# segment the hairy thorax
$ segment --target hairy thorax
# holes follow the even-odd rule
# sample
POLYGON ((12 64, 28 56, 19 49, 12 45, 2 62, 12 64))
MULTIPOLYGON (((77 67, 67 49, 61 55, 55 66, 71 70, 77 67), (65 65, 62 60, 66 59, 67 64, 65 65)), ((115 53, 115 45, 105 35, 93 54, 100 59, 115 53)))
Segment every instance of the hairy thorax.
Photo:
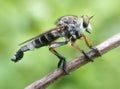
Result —
POLYGON ((64 32, 63 31, 61 35, 67 37, 65 36, 71 37, 75 37, 76 39, 76 35, 77 33, 80 37, 80 30, 81 28, 80 27, 81 23, 77 16, 72 16, 74 15, 68 16, 70 15, 59 18, 57 22, 56 23, 57 26, 65 25, 66 27, 66 28, 64 32))

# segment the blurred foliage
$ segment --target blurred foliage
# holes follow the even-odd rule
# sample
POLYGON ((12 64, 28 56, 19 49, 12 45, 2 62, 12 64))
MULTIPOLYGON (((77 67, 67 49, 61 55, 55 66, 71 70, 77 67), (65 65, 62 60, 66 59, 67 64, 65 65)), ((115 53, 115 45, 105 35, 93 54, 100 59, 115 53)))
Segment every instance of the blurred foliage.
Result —
MULTIPOLYGON (((91 1, 85 0, 0 0, 0 89, 22 89, 34 81, 37 80, 55 69, 58 61, 58 59, 48 51, 48 47, 44 47, 40 49, 28 52, 26 52, 23 59, 17 63, 13 63, 10 59, 19 48, 18 44, 30 38, 50 29, 55 27, 54 23, 60 16, 67 15, 76 15, 80 17, 82 15, 89 15, 87 16, 95 15, 91 22, 93 30, 91 35, 85 33, 88 37, 93 45, 97 45, 113 35, 120 32, 120 0, 89 0, 91 1)), ((53 84, 46 89, 120 89, 120 70, 119 68, 120 62, 119 58, 120 54, 120 47, 115 49, 99 58, 94 63, 90 63, 81 68, 74 72, 70 75, 65 77, 53 84)), ((66 57, 68 62, 74 58, 74 57, 79 56, 79 52, 76 51, 67 45, 56 49, 60 51, 61 55, 62 53, 66 57)), ((87 51, 89 49, 85 45, 83 41, 77 41, 77 43, 87 51)))

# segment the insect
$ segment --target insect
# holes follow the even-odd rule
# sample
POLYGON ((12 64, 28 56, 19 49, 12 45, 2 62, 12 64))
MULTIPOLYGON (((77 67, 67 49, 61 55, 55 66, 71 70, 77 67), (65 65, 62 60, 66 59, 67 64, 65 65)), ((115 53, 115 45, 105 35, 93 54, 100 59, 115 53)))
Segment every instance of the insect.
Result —
POLYGON ((19 60, 23 58, 24 52, 45 46, 49 46, 49 48, 50 52, 51 52, 59 58, 58 67, 58 68, 62 66, 62 69, 65 74, 69 74, 68 73, 66 69, 66 61, 65 57, 64 57, 55 50, 55 48, 61 46, 65 45, 69 42, 73 48, 74 48, 84 54, 87 59, 91 61, 93 61, 83 50, 78 47, 75 43, 76 40, 82 38, 84 39, 87 45, 90 49, 93 49, 98 50, 93 47, 92 46, 87 38, 83 33, 85 31, 89 33, 91 33, 90 31, 91 27, 90 20, 91 20, 93 16, 89 17, 86 15, 81 16, 81 18, 76 17, 78 16, 70 15, 66 15, 68 16, 64 16, 58 19, 58 21, 56 23, 56 27, 44 33, 37 36, 22 43, 19 45, 23 45, 16 53, 11 60, 15 62, 17 62, 19 60), (61 37, 65 38, 65 41, 63 42, 57 42, 56 40, 61 37))

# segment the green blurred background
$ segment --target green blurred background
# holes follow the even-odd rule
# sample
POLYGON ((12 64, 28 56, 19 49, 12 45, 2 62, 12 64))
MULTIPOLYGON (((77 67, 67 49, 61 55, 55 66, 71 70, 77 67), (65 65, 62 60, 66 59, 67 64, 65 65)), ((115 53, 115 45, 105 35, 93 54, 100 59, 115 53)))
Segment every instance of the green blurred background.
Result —
MULTIPOLYGON (((82 15, 89 15, 87 16, 95 15, 91 22, 93 29, 91 34, 84 33, 90 40, 93 45, 97 45, 113 35, 120 32, 120 0, 0 0, 0 89, 23 89, 34 81, 39 79, 55 69, 57 65, 58 59, 52 54, 48 51, 48 47, 44 47, 40 49, 28 52, 26 52, 23 59, 17 63, 13 63, 10 59, 19 48, 18 44, 28 39, 48 30, 55 27, 55 21, 60 17, 66 15, 76 15, 80 17, 82 15)), ((120 89, 120 47, 119 47, 100 57, 93 63, 90 63, 71 73, 71 75, 65 77, 56 82, 46 89, 120 89)), ((79 52, 75 51, 69 44, 67 45, 56 49, 67 58, 67 61, 69 61, 78 56, 79 56, 79 52)), ((77 41, 77 44, 82 47, 86 52, 88 49, 83 41, 77 41)))

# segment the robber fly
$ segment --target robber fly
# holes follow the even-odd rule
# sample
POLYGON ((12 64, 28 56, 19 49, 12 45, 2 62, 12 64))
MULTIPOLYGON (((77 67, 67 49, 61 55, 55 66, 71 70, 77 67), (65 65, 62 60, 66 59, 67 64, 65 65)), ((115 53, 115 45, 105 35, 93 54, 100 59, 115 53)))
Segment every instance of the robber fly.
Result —
POLYGON ((85 35, 82 33, 85 31, 89 33, 92 33, 90 32, 91 26, 90 21, 93 16, 89 17, 86 15, 81 16, 81 18, 76 17, 78 16, 70 15, 66 15, 68 16, 64 16, 58 19, 58 21, 56 23, 56 27, 44 33, 37 36, 22 43, 19 45, 23 45, 16 53, 11 60, 15 62, 16 62, 21 59, 22 59, 22 58, 24 54, 24 52, 45 46, 49 46, 49 48, 50 52, 51 52, 59 58, 58 67, 58 69, 61 65, 62 67, 62 68, 65 74, 69 74, 68 73, 66 69, 66 61, 65 57, 64 57, 57 52, 54 48, 65 45, 69 42, 70 42, 71 46, 75 48, 77 50, 83 53, 88 60, 93 61, 83 50, 78 47, 75 43, 76 40, 82 38, 84 39, 88 47, 92 49, 93 48, 92 46, 85 35), (63 42, 57 42, 55 41, 59 38, 61 37, 65 38, 65 41, 63 42))

